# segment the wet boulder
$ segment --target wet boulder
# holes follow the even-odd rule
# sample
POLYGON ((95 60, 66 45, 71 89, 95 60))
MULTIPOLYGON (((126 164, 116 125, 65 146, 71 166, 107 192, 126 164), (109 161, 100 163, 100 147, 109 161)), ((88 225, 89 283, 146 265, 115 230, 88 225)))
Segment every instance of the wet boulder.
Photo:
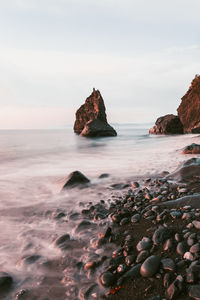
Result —
POLYGON ((200 145, 198 144, 192 143, 192 144, 187 146, 184 148, 182 153, 185 154, 200 154, 200 145))
POLYGON ((181 182, 190 181, 192 181, 200 177, 200 158, 191 158, 183 163, 176 171, 172 173, 167 176, 168 179, 173 179, 177 180, 181 182))
POLYGON ((13 282, 13 279, 8 273, 4 272, 0 272, 0 293, 7 291, 9 289, 10 289, 11 286, 13 282))
POLYGON ((78 186, 82 186, 89 183, 90 181, 85 175, 78 171, 73 171, 75 172, 70 173, 66 182, 63 187, 63 190, 66 189, 72 188, 78 186))
POLYGON ((155 125, 149 130, 149 134, 183 134, 183 126, 181 122, 179 117, 172 114, 168 114, 157 119, 155 125))
POLYGON ((184 132, 187 133, 200 133, 200 76, 196 75, 192 82, 190 87, 186 94, 183 96, 181 100, 182 100, 180 105, 177 110, 178 111, 178 115, 184 127, 184 132))
POLYGON ((84 104, 77 110, 76 114, 76 118, 74 126, 74 132, 82 136, 89 137, 99 137, 112 136, 116 136, 117 134, 114 128, 109 125, 107 121, 106 111, 103 98, 102 99, 101 93, 97 90, 93 89, 93 91, 91 95, 86 99, 85 104, 84 104))

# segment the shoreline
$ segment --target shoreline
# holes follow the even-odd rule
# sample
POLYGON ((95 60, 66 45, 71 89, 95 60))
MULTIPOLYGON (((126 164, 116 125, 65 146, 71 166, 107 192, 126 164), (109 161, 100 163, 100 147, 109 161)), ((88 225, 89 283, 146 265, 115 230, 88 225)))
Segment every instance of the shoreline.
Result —
MULTIPOLYGON (((176 296, 166 299, 192 299, 188 297, 189 287, 200 283, 196 273, 193 274, 195 278, 193 282, 187 282, 187 269, 191 270, 190 265, 197 261, 197 267, 200 260, 200 251, 193 253, 193 261, 184 257, 185 253, 181 255, 176 252, 177 244, 182 241, 187 244, 188 237, 184 239, 183 229, 194 235, 194 245, 199 244, 200 250, 200 236, 192 221, 200 222, 200 205, 195 209, 185 204, 178 208, 166 206, 171 201, 200 192, 200 182, 198 178, 179 183, 176 179, 171 179, 168 173, 149 176, 137 176, 126 178, 120 181, 111 178, 101 182, 102 184, 92 184, 91 188, 75 189, 73 194, 81 195, 80 200, 85 198, 89 192, 95 197, 93 202, 79 203, 80 211, 72 211, 66 218, 65 209, 60 201, 58 206, 59 212, 53 216, 59 226, 71 220, 76 222, 72 233, 67 231, 61 235, 61 231, 56 231, 55 236, 51 243, 61 253, 55 258, 45 260, 38 264, 34 261, 34 267, 38 267, 42 271, 48 272, 51 276, 45 275, 38 286, 34 285, 30 286, 21 284, 22 290, 17 292, 10 291, 14 299, 32 300, 36 297, 51 299, 91 300, 96 299, 138 300, 142 299, 153 300, 165 299, 167 289, 175 281, 177 276, 181 275, 183 279, 183 286, 176 296), (140 275, 141 264, 152 255, 159 257, 159 266, 154 275, 146 278, 140 275), (171 235, 157 245, 153 241, 153 235, 160 226, 170 229, 171 235), (151 247, 139 251, 136 246, 144 238, 148 238, 151 247), (171 258, 171 264, 176 266, 170 270, 171 266, 163 268, 162 262, 163 258, 171 258), (169 242, 169 249, 164 251, 162 247, 168 240, 172 240, 172 249, 169 242), (74 275, 70 277, 67 270, 69 266, 74 268, 74 275), (79 278, 79 282, 70 282, 69 278, 75 278, 79 278), (175 237, 178 233, 180 242, 175 237), (110 274, 102 277, 106 273, 110 274), (164 283, 167 279, 169 283, 164 283)), ((188 253, 192 245, 187 245, 184 251, 188 253)), ((17 289, 14 283, 13 289, 17 289)))

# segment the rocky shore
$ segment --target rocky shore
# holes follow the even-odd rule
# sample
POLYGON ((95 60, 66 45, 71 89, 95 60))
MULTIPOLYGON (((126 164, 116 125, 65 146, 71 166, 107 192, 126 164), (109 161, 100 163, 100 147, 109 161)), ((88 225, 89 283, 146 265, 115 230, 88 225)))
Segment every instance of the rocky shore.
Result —
MULTIPOLYGON (((108 180, 106 197, 102 197, 100 201, 84 203, 79 202, 80 212, 67 212, 61 208, 52 214, 52 219, 60 226, 70 222, 74 223, 73 233, 69 232, 56 236, 51 242, 51 247, 60 250, 61 256, 51 260, 46 260, 38 253, 23 257, 21 264, 35 267, 42 272, 47 269, 49 275, 42 275, 37 287, 26 287, 26 281, 22 282, 8 273, 0 272, 0 296, 4 299, 50 299, 61 299, 86 300, 99 299, 136 300, 145 299, 149 300, 170 299, 200 299, 200 188, 198 161, 193 160, 188 161, 172 174, 165 173, 147 178, 131 178, 121 182, 109 182, 109 174, 102 174, 98 180, 108 180), (188 171, 190 165, 190 177, 184 176, 188 171), (18 293, 14 292, 18 286, 18 293)), ((75 172, 70 175, 62 192, 78 189, 82 195, 89 193, 91 181, 79 172, 75 172)), ((97 189, 94 184, 93 189, 97 189)))
MULTIPOLYGON (((98 280, 87 289, 83 289, 79 295, 81 299, 120 299, 133 300, 147 299, 151 300, 168 299, 200 299, 200 236, 199 232, 200 226, 200 181, 191 177, 183 182, 177 182, 175 175, 166 175, 158 176, 125 183, 113 184, 111 188, 121 190, 121 195, 111 201, 103 201, 86 209, 81 210, 85 220, 80 223, 76 230, 84 230, 89 226, 97 225, 99 233, 98 238, 91 241, 94 250, 93 257, 95 258, 84 262, 82 267, 88 278, 95 273, 98 280), (98 286, 104 286, 103 292, 98 286)), ((182 173, 187 172, 184 165, 178 171, 181 179, 185 178, 182 173)))

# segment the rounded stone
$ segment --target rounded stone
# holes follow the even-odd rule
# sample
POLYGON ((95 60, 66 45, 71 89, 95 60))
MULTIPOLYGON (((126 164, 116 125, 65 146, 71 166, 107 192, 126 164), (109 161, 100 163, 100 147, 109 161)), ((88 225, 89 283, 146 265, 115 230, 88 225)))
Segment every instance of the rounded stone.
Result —
POLYGON ((186 243, 184 242, 179 242, 177 246, 177 250, 176 248, 178 254, 182 256, 183 256, 188 249, 188 247, 186 243))
POLYGON ((131 221, 132 223, 136 223, 139 222, 140 218, 140 215, 138 214, 134 214, 136 215, 132 216, 131 221))
POLYGON ((199 243, 195 243, 197 244, 192 245, 190 249, 190 252, 193 253, 198 253, 200 250, 200 244, 199 243))
POLYGON ((4 272, 0 272, 0 291, 4 291, 4 289, 10 288, 13 282, 13 279, 12 278, 8 273, 4 272))
POLYGON ((110 287, 114 284, 115 280, 115 275, 114 275, 110 272, 106 272, 102 274, 101 273, 100 280, 101 284, 106 287, 110 287))
POLYGON ((162 226, 161 226, 154 232, 153 236, 152 240, 153 239, 154 244, 159 245, 165 241, 169 238, 171 237, 171 233, 169 229, 162 226))
POLYGON ((152 244, 152 243, 151 239, 147 237, 143 237, 141 241, 140 240, 136 247, 138 251, 147 250, 151 248, 152 244))
POLYGON ((142 262, 149 256, 149 252, 146 250, 142 250, 144 251, 141 251, 138 255, 136 259, 136 263, 138 263, 142 262))
POLYGON ((144 277, 153 277, 151 276, 155 275, 159 268, 160 262, 160 258, 157 256, 153 255, 149 257, 143 262, 143 263, 140 270, 140 274, 144 277))
POLYGON ((196 300, 200 299, 200 285, 192 285, 189 289, 189 297, 193 298, 194 299, 198 299, 196 300))
POLYGON ((184 255, 184 259, 191 261, 195 260, 194 259, 194 257, 192 253, 188 252, 187 251, 184 255))
POLYGON ((174 261, 170 258, 165 258, 161 260, 162 267, 165 271, 174 272, 176 267, 174 261))

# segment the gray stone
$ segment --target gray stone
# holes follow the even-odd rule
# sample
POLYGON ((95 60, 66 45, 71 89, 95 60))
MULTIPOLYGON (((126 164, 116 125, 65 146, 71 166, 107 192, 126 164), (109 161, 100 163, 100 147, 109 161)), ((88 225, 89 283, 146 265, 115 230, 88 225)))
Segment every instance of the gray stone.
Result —
POLYGON ((143 237, 141 241, 140 240, 136 247, 138 251, 147 250, 151 248, 152 244, 152 243, 151 239, 147 237, 143 237))
POLYGON ((195 243, 197 244, 192 245, 190 249, 190 252, 193 253, 198 253, 200 250, 200 244, 199 243, 195 243))
POLYGON ((67 180, 64 186, 63 185, 63 190, 71 188, 85 184, 89 183, 90 181, 85 175, 78 171, 75 171, 70 174, 69 175, 67 180))
POLYGON ((125 280, 137 277, 140 275, 141 264, 138 264, 134 266, 128 271, 118 279, 117 284, 118 286, 122 284, 124 281, 125 280))
POLYGON ((174 261, 170 258, 165 258, 161 260, 162 267, 165 271, 174 272, 176 268, 174 261))
POLYGON ((166 241, 167 239, 171 237, 171 233, 169 229, 162 226, 158 226, 160 227, 154 232, 153 237, 152 239, 155 245, 159 245, 166 241))
POLYGON ((160 258, 157 256, 153 255, 149 257, 143 262, 143 263, 140 270, 140 274, 144 277, 153 277, 151 276, 155 275, 159 268, 160 262, 160 258))
POLYGON ((179 242, 176 249, 177 253, 182 256, 186 253, 184 252, 187 252, 188 248, 188 245, 184 242, 179 242))
POLYGON ((140 218, 140 215, 139 214, 135 214, 135 215, 131 217, 131 222, 134 223, 135 223, 139 222, 140 218))
POLYGON ((114 275, 110 272, 106 272, 102 274, 101 273, 100 280, 101 284, 106 287, 111 287, 114 283, 116 278, 115 275, 114 275))
POLYGON ((200 229, 200 221, 193 220, 195 221, 192 222, 194 226, 196 229, 200 229))
POLYGON ((189 297, 193 298, 197 300, 200 300, 200 285, 192 285, 189 289, 189 297))
POLYGON ((144 261, 149 255, 149 251, 146 250, 142 250, 144 251, 141 251, 138 255, 136 259, 136 263, 139 263, 144 261))

